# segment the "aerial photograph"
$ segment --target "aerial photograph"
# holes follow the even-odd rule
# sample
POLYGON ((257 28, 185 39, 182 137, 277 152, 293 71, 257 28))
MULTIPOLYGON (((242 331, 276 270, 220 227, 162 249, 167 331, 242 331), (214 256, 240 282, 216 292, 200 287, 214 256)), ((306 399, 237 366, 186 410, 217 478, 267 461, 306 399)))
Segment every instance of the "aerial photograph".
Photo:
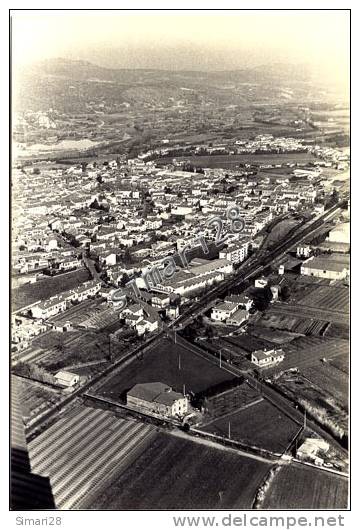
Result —
POLYGON ((350 174, 350 10, 329 10, 97 11, 11 11, 11 182, 10 461, 10 510, 349 510, 349 444, 350 174))

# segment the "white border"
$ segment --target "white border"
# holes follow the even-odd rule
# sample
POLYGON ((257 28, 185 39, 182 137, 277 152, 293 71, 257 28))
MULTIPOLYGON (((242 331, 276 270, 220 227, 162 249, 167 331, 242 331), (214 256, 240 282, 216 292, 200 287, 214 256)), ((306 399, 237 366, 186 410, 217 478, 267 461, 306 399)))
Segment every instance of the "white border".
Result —
MULTIPOLYGON (((352 144, 354 148, 352 154, 352 264, 354 283, 352 290, 352 439, 353 443, 352 460, 352 509, 351 513, 341 512, 345 517, 346 528, 359 527, 359 486, 360 474, 357 444, 359 430, 356 406, 359 398, 357 394, 359 367, 359 347, 357 318, 360 299, 356 278, 356 266, 359 262, 357 235, 360 228, 357 200, 359 195, 360 177, 358 173, 358 101, 359 89, 355 62, 352 71, 352 144)), ((29 3, 23 0, 9 5, 1 4, 1 46, 3 75, 1 85, 1 101, 4 106, 2 116, 2 163, 3 174, 0 179, 2 206, 0 210, 3 252, 0 261, 1 277, 4 281, 5 294, 2 298, 1 315, 1 337, 8 337, 8 262, 5 256, 8 248, 8 201, 7 170, 9 129, 8 118, 8 85, 7 81, 8 63, 8 9, 22 9, 26 11, 29 7, 29 3)), ((225 0, 221 2, 192 0, 184 0, 175 4, 158 0, 151 2, 151 8, 166 9, 175 7, 183 9, 241 9, 287 9, 291 8, 310 9, 352 9, 352 54, 356 59, 359 48, 358 36, 359 30, 358 8, 354 1, 345 3, 329 0, 325 3, 321 1, 303 1, 296 6, 291 5, 287 2, 270 2, 264 1, 242 2, 225 0)), ((78 528, 85 525, 89 528, 111 527, 116 528, 152 528, 168 530, 172 528, 172 512, 57 512, 53 515, 62 514, 65 528, 78 528)), ((0 357, 1 389, 2 436, 0 449, 1 469, 6 470, 8 466, 8 362, 6 339, 0 357)), ((100 6, 93 1, 81 2, 63 0, 60 8, 93 9, 102 8, 149 9, 149 2, 144 0, 103 2, 100 6)), ((16 512, 8 512, 8 478, 4 470, 1 474, 0 505, 3 524, 11 528, 16 527, 16 512)), ((33 4, 33 8, 48 10, 49 2, 39 1, 33 4)), ((37 512, 19 514, 24 516, 35 517, 37 512)), ((302 512, 286 512, 287 514, 301 516, 302 512)), ((47 516, 46 512, 40 512, 39 517, 47 516)), ((336 513, 325 512, 325 517, 336 513)), ((201 512, 188 512, 190 516, 201 512)), ((271 512, 275 515, 282 512, 271 512)), ((192 10, 189 14, 196 15, 192 10)), ((188 14, 182 10, 181 14, 188 14)), ((187 512, 180 512, 183 516, 187 512)), ((210 515, 210 511, 203 514, 210 515)), ((56 11, 50 13, 55 15, 56 11)))

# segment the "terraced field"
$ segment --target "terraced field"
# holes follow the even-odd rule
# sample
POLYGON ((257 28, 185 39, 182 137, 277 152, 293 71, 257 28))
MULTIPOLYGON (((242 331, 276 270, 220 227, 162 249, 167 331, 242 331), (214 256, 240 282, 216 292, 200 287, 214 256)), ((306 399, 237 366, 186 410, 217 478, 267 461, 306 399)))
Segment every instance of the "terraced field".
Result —
POLYGON ((150 442, 155 433, 154 427, 137 422, 118 418, 111 412, 83 406, 79 406, 64 418, 54 424, 29 443, 28 449, 33 473, 49 477, 56 506, 61 509, 79 509, 89 493, 94 493, 94 489, 102 486, 108 481, 110 476, 127 466, 139 455, 150 442))
POLYGON ((267 509, 337 509, 346 508, 348 504, 348 486, 346 478, 323 472, 313 468, 302 467, 295 465, 283 466, 277 475, 266 494, 262 508, 267 509))

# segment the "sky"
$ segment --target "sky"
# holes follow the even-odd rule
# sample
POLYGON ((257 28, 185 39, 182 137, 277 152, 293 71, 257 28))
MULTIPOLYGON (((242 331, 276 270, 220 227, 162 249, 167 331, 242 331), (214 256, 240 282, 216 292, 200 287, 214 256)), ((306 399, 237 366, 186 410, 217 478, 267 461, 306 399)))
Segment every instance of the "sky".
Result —
POLYGON ((14 12, 12 18, 12 59, 15 67, 45 59, 57 57, 86 60, 102 66, 120 68, 148 68, 180 70, 227 70, 273 63, 307 64, 325 76, 337 80, 349 74, 350 16, 348 10, 338 11, 248 11, 183 12, 155 11, 149 12, 75 12, 14 12))

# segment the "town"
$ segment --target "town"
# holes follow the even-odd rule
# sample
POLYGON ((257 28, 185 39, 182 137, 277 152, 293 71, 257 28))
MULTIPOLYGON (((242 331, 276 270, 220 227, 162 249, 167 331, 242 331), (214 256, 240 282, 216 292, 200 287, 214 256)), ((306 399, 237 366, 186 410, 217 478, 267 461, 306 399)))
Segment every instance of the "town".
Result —
POLYGON ((322 84, 275 71, 197 72, 103 68, 86 61, 52 59, 24 71, 14 118, 13 135, 11 234, 12 238, 11 363, 12 418, 14 425, 14 506, 25 508, 70 510, 243 509, 345 509, 348 505, 349 451, 348 427, 350 231, 349 103, 322 84), (17 485, 32 479, 33 501, 17 485))

